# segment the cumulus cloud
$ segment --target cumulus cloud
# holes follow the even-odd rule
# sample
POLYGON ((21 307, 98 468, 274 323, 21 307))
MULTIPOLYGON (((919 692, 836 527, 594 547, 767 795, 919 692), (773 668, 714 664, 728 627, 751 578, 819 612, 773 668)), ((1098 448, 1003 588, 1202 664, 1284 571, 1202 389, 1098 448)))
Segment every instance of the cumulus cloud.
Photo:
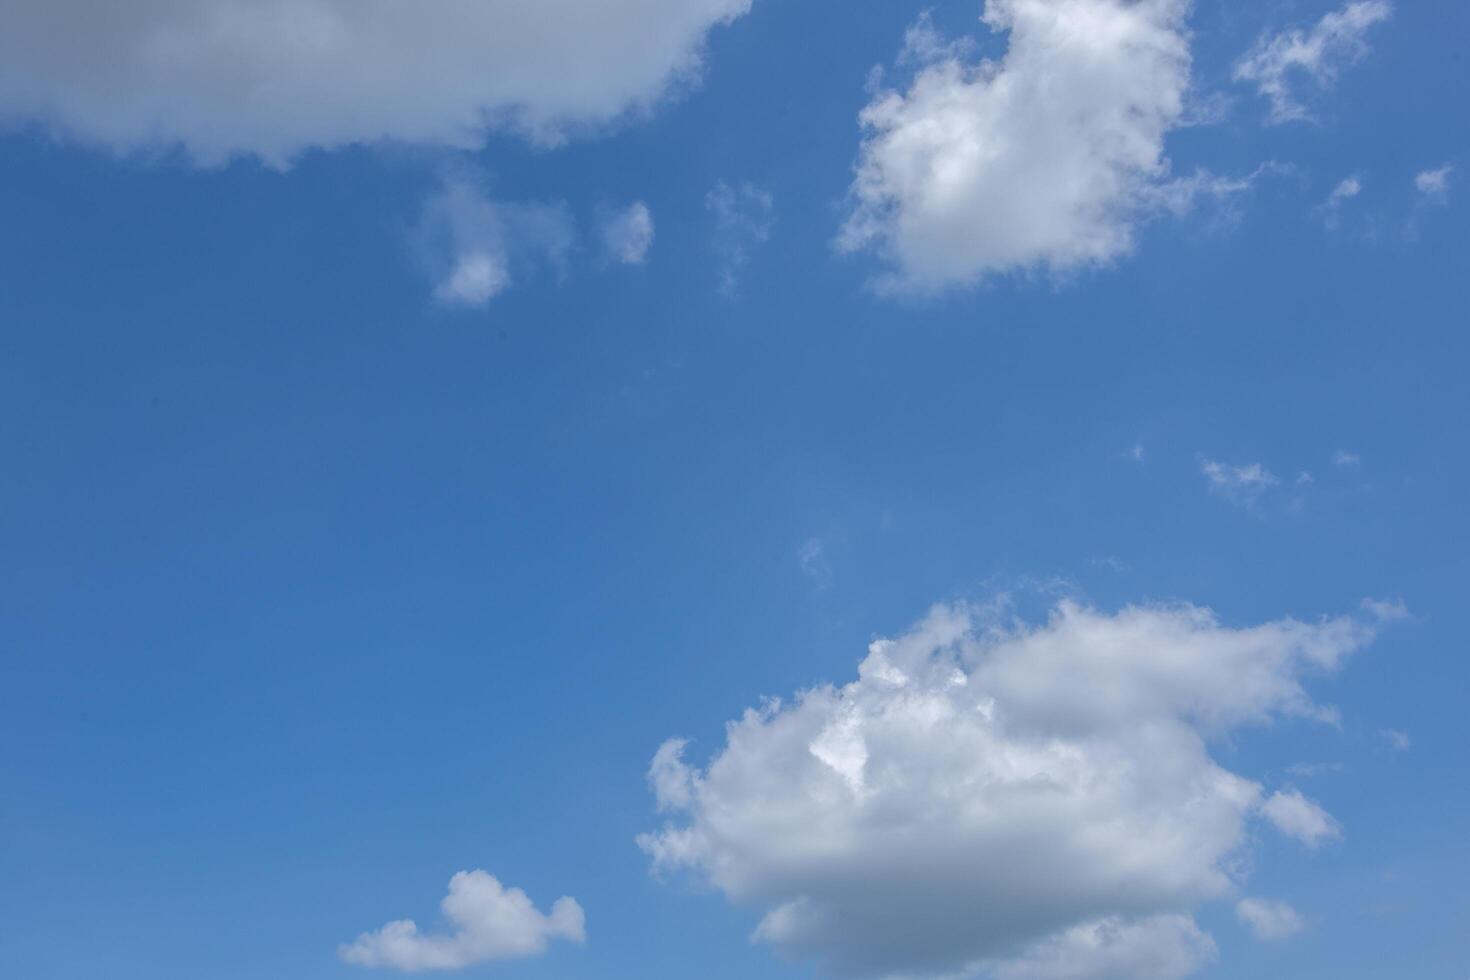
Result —
POLYGON ((485 179, 469 171, 447 173, 438 191, 425 204, 414 236, 421 261, 434 283, 434 299, 448 307, 469 309, 482 308, 512 284, 517 273, 544 265, 560 267, 576 240, 575 225, 564 204, 498 202, 488 196, 485 179))
POLYGON ((250 153, 281 166, 305 149, 389 140, 463 148, 477 147, 495 128, 510 128, 545 142, 649 106, 698 76, 707 32, 749 11, 750 0, 360 0, 144 0, 100 5, 90 0, 0 0, 0 119, 38 122, 68 136, 123 152, 180 146, 204 164, 250 153))
POLYGON ((1236 916, 1249 928, 1257 939, 1268 942, 1279 941, 1292 937, 1304 930, 1305 924, 1298 912, 1285 902, 1255 898, 1246 898, 1236 904, 1236 916))
POLYGON ((755 249, 769 240, 775 221, 774 199, 770 193, 748 182, 733 185, 721 180, 706 196, 706 209, 713 218, 715 227, 712 242, 718 261, 719 288, 724 295, 733 296, 738 294, 741 276, 755 249))
POLYGON ((1347 450, 1339 450, 1334 453, 1333 460, 1334 465, 1341 468, 1349 468, 1359 466, 1362 462, 1362 458, 1360 454, 1347 450))
POLYGON ((1387 0, 1355 0, 1339 10, 1328 14, 1309 30, 1294 28, 1275 35, 1263 35, 1256 44, 1235 66, 1234 77, 1237 81, 1255 85, 1260 94, 1270 101, 1270 121, 1278 123, 1309 119, 1310 114, 1296 89, 1296 82, 1305 80, 1322 89, 1335 81, 1343 67, 1360 61, 1370 52, 1365 38, 1369 28, 1392 17, 1393 5, 1387 0))
POLYGON ((659 873, 687 873, 761 915, 753 937, 787 955, 814 959, 847 976, 1177 977, 1207 959, 1214 948, 1190 918, 1198 904, 1230 895, 1244 871, 1241 850, 1269 798, 1275 824, 1304 839, 1323 833, 1319 808, 1225 769, 1210 755, 1211 740, 1275 719, 1329 717, 1303 686, 1307 677, 1329 672, 1373 637, 1377 624, 1346 617, 1308 623, 1287 619, 1244 628, 1227 627, 1207 610, 1188 605, 1129 607, 1111 615, 1066 600, 1039 626, 1016 621, 1000 607, 942 606, 899 638, 874 641, 851 683, 805 690, 790 702, 768 701, 727 726, 724 744, 704 768, 685 761, 686 743, 671 740, 655 756, 648 778, 667 823, 639 840, 659 873))
POLYGON ((1417 174, 1414 179, 1415 188, 1424 199, 1436 203, 1442 203, 1447 199, 1450 180, 1450 176, 1454 168, 1447 164, 1436 169, 1423 171, 1417 174))
POLYGON ((925 20, 910 32, 899 64, 919 64, 906 90, 880 89, 860 115, 864 136, 851 189, 852 208, 836 242, 841 251, 875 250, 893 267, 880 288, 921 291, 974 283, 992 275, 1039 269, 1060 272, 1109 262, 1132 250, 1137 223, 1149 214, 1186 207, 1198 196, 1242 189, 1240 183, 1201 174, 1174 185, 1164 154, 1165 136, 1183 120, 1191 61, 1185 24, 1189 0, 987 0, 982 20, 992 32, 1008 32, 1008 48, 1001 61, 975 60, 969 46, 942 42, 925 20))
POLYGON ((1176 980, 1189 975, 1217 956, 1216 945, 1188 915, 1164 915, 1132 922, 1109 919, 1072 928, 1054 938, 1043 942, 1014 960, 999 964, 993 971, 996 980, 1176 980))
POLYGON ((655 227, 651 211, 644 202, 638 201, 623 209, 606 213, 601 217, 600 232, 604 253, 609 260, 628 265, 638 265, 644 263, 655 238, 655 227))
POLYGON ((1318 805, 1294 789, 1274 793, 1261 807, 1261 813, 1282 833, 1296 839, 1310 848, 1314 849, 1329 841, 1340 839, 1342 831, 1336 820, 1318 805))
MULTIPOLYGON (((1206 477, 1210 491, 1240 506, 1253 507, 1267 490, 1279 485, 1280 480, 1260 463, 1237 465, 1226 464, 1207 458, 1201 458, 1200 465, 1202 474, 1206 477)), ((1306 482, 1311 482, 1308 474, 1306 482)))
POLYGON ((585 942, 585 915, 577 901, 566 896, 555 901, 549 914, 542 914, 521 889, 504 887, 495 877, 483 871, 457 873, 451 880, 447 897, 440 903, 445 917, 454 929, 450 934, 422 935, 412 920, 393 921, 377 931, 362 934, 356 941, 339 949, 340 958, 355 965, 413 971, 460 969, 486 961, 527 957, 543 953, 552 939, 563 939, 578 943, 585 942))

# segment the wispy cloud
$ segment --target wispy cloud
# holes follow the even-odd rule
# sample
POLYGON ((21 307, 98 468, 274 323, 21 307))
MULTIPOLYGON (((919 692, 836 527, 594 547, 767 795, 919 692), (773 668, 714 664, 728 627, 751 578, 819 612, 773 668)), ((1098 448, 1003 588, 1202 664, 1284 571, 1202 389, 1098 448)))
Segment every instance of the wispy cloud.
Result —
POLYGON ((1240 465, 1231 465, 1207 458, 1200 458, 1200 471, 1206 478, 1211 492, 1235 504, 1246 507, 1254 507, 1265 492, 1279 485, 1279 479, 1259 462, 1240 465))
POLYGON ((1400 752, 1409 750, 1412 746, 1412 740, 1408 734, 1398 730, 1387 728, 1379 730, 1379 737, 1393 749, 1400 752))
POLYGON ((489 197, 485 176, 466 168, 446 172, 439 190, 425 203, 414 236, 419 256, 433 283, 434 300, 450 308, 480 309, 511 286, 518 274, 545 264, 560 269, 577 240, 575 224, 568 209, 561 203, 502 202, 489 197))
POLYGON ((622 209, 604 212, 599 221, 599 231, 604 257, 609 261, 627 265, 640 265, 644 263, 655 239, 655 226, 651 211, 645 202, 637 201, 622 209))
POLYGON ((818 590, 826 590, 831 588, 835 580, 834 572, 827 554, 825 543, 819 538, 813 537, 804 542, 798 550, 797 555, 798 563, 801 570, 818 590))
POLYGON ((1356 0, 1339 10, 1328 14, 1310 29, 1293 28, 1276 35, 1266 35, 1235 65, 1234 76, 1237 81, 1254 84, 1261 95, 1270 101, 1270 121, 1277 123, 1309 119, 1310 113, 1296 88, 1296 82, 1303 78, 1321 89, 1334 82, 1343 67, 1361 60, 1370 52, 1365 37, 1370 28, 1392 16, 1394 6, 1387 0, 1356 0))
POLYGON ((732 297, 739 293, 741 278, 755 249, 769 241, 775 222, 774 198, 770 193, 748 182, 733 184, 721 181, 706 195, 705 208, 713 217, 715 226, 712 245, 718 260, 719 287, 722 294, 732 297))

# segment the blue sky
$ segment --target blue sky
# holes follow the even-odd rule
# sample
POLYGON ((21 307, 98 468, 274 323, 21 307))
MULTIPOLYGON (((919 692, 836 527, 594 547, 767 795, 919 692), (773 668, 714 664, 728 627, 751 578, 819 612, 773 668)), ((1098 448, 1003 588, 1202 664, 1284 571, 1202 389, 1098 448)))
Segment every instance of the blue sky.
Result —
POLYGON ((716 0, 539 5, 441 0, 382 36, 335 0, 214 3, 218 16, 270 12, 227 51, 173 2, 109 19, 83 1, 0 4, 0 447, 0 790, 0 975, 22 978, 346 978, 448 964, 475 978, 962 976, 1000 978, 1464 977, 1470 968, 1463 600, 1467 584, 1467 271, 1464 9, 1451 4, 1018 0, 923 5, 716 0), (377 930, 413 918, 422 936, 454 933, 439 907, 453 874, 481 869, 534 904, 472 905, 460 939, 392 947, 377 930), (991 790, 1031 766, 1069 802, 1035 812, 991 790), (143 37, 182 46, 163 71, 143 37), (877 637, 919 658, 873 659, 877 637), (768 696, 783 706, 726 730, 768 696), (941 874, 926 838, 961 871, 941 874), (550 910, 570 896, 586 922, 550 910))

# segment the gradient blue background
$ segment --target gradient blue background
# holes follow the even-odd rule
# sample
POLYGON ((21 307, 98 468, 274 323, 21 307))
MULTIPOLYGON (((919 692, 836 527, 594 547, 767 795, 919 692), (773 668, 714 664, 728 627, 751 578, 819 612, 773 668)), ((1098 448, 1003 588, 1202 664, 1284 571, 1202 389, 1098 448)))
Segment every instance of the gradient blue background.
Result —
MULTIPOLYGON (((808 977, 746 941, 757 913, 651 879, 633 836, 657 824, 642 772, 664 737, 693 736, 698 759, 720 744, 721 724, 761 697, 850 676, 871 637, 899 632, 935 601, 1015 590, 1042 609, 1036 585, 1060 578, 1104 608, 1157 598, 1206 603, 1231 624, 1352 611, 1362 597, 1403 598, 1414 616, 1313 691, 1343 709, 1341 731, 1295 724, 1216 746, 1223 764, 1259 779, 1300 763, 1341 763, 1344 770, 1298 783, 1344 823, 1346 840, 1317 854, 1263 840, 1253 890, 1295 903, 1314 928, 1285 946, 1257 946, 1223 906, 1204 913, 1224 952, 1208 978, 1463 978, 1470 968, 1465 609, 1470 580, 1467 188, 1453 185, 1447 208, 1418 209, 1412 175, 1449 161, 1470 173, 1464 4, 1405 4, 1324 103, 1319 124, 1264 128, 1264 104, 1228 81, 1230 63, 1267 24, 1319 16, 1326 4, 1199 5, 1194 17, 1197 83, 1237 99, 1227 120, 1170 138, 1175 170, 1242 174, 1271 159, 1296 169, 1261 181, 1231 222, 1210 213, 1149 224, 1132 259, 1063 283, 1018 280, 923 303, 878 299, 865 286, 875 266, 833 254, 869 67, 892 59, 917 5, 770 2, 714 37, 704 86, 647 121, 548 153, 499 139, 478 155, 499 196, 565 200, 584 219, 601 203, 646 199, 659 227, 646 268, 600 271, 587 253, 466 315, 435 309, 407 242, 434 169, 412 154, 357 151, 310 155, 286 174, 245 162, 201 173, 172 160, 119 160, 22 132, 0 138, 0 976, 26 980, 311 980, 364 975, 336 961, 336 945, 396 917, 432 926, 450 874, 484 867, 540 903, 573 894, 588 911, 589 944, 465 973, 512 978, 808 977), (704 194, 717 180, 750 181, 773 193, 778 223, 732 299, 719 295, 704 194), (1243 509, 1207 492, 1198 455, 1317 478, 1243 509), (1350 172, 1365 180, 1340 229, 1328 231, 1313 208, 1350 172), (826 588, 802 572, 797 550, 819 538, 832 574, 826 588), (1377 732, 1406 730, 1413 749, 1395 754, 1377 732), (1338 448, 1362 454, 1358 468, 1332 466, 1338 448)), ((935 11, 942 26, 970 30, 979 5, 950 1, 935 11)))

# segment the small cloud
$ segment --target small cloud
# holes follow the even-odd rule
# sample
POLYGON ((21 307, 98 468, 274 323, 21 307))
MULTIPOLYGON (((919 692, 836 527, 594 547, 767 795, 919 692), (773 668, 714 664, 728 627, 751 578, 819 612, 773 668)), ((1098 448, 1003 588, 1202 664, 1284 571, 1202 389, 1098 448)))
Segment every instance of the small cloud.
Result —
POLYGON ((1414 179, 1416 190, 1428 201, 1434 203, 1446 203, 1450 182, 1450 176, 1454 169, 1451 165, 1447 164, 1433 170, 1428 170, 1418 173, 1414 179))
POLYGON ((1325 225, 1330 229, 1336 229, 1341 223, 1341 213, 1344 203, 1358 197, 1362 193, 1363 185, 1361 179, 1354 175, 1346 178, 1339 182, 1321 205, 1317 209, 1325 225))
POLYGON ((1301 778, 1310 778, 1324 775, 1344 773, 1347 767, 1341 762, 1331 763, 1300 763, 1291 765, 1287 770, 1289 774, 1301 778))
POLYGON ((1279 484, 1280 480, 1260 463, 1253 463, 1242 465, 1230 465, 1206 458, 1200 458, 1201 471, 1208 481, 1210 491, 1240 506, 1253 507, 1264 493, 1279 484))
POLYGON ((1145 458, 1145 447, 1140 443, 1136 443, 1125 452, 1125 456, 1135 462, 1142 463, 1145 458))
POLYGON ((425 203, 414 236, 420 259, 434 282, 433 298, 445 306, 463 309, 482 308, 512 285, 516 269, 528 269, 544 263, 560 268, 577 240, 574 222, 563 204, 501 202, 489 198, 483 178, 469 170, 456 170, 444 176, 440 190, 425 203))
POLYGON ((1359 466, 1362 462, 1362 457, 1357 453, 1340 449, 1333 455, 1333 462, 1334 466, 1343 468, 1359 466))
POLYGON ((1362 184, 1360 178, 1356 176, 1350 176, 1340 182, 1329 196, 1328 204, 1336 204, 1342 201, 1356 197, 1362 192, 1362 184))
POLYGON ((1300 471, 1294 482, 1297 487, 1306 487, 1311 485, 1316 481, 1311 473, 1307 471, 1300 471))
POLYGON ((1273 123, 1308 120, 1312 117, 1295 86, 1303 78, 1320 90, 1329 87, 1336 79, 1343 67, 1361 61, 1370 52, 1365 37, 1369 28, 1392 17, 1394 5, 1388 0, 1355 0, 1339 10, 1328 14, 1310 29, 1293 28, 1273 36, 1265 35, 1235 66, 1234 77, 1237 82, 1251 83, 1270 103, 1269 121, 1273 123))
POLYGON ((1360 602, 1361 607, 1381 624, 1386 624, 1411 619, 1412 615, 1405 604, 1401 599, 1386 600, 1366 598, 1360 602))
POLYGON ((821 539, 813 537, 804 542, 797 552, 798 563, 802 571, 812 582, 817 589, 824 591, 832 587, 835 579, 833 569, 827 556, 825 544, 821 539))
POLYGON ((446 919, 454 928, 450 934, 422 935, 413 920, 392 921, 376 932, 364 933, 354 942, 339 948, 340 958, 351 964, 413 972, 429 970, 457 970, 492 960, 523 958, 543 953, 553 938, 580 943, 585 942, 585 915, 578 902, 566 896, 555 901, 549 914, 541 914, 522 890, 504 887, 495 877, 483 871, 457 873, 450 882, 448 896, 440 903, 446 919))
POLYGON ((1401 731, 1385 728, 1378 732, 1380 738, 1384 740, 1392 749, 1399 752, 1408 751, 1412 746, 1412 741, 1409 735, 1401 731))
POLYGON ((721 293, 730 298, 738 294, 741 275, 748 264, 753 251, 769 240, 775 223, 774 200, 771 194, 748 182, 732 185, 720 180, 706 196, 705 208, 714 218, 715 225, 712 246, 719 260, 718 273, 721 293))
POLYGON ((1288 939, 1304 930, 1305 923, 1297 911, 1285 902, 1264 899, 1246 898, 1236 904, 1236 916, 1249 928, 1258 940, 1272 942, 1288 939))
POLYGON ((1317 804, 1309 800, 1296 790, 1288 790, 1275 793, 1262 804, 1261 810, 1264 816, 1282 833, 1299 841, 1314 850, 1326 842, 1341 839, 1341 825, 1317 804))
POLYGON ((627 265, 639 265, 644 263, 655 238, 655 228, 652 214, 645 202, 637 201, 623 209, 603 214, 600 223, 600 233, 604 255, 608 260, 627 265))

